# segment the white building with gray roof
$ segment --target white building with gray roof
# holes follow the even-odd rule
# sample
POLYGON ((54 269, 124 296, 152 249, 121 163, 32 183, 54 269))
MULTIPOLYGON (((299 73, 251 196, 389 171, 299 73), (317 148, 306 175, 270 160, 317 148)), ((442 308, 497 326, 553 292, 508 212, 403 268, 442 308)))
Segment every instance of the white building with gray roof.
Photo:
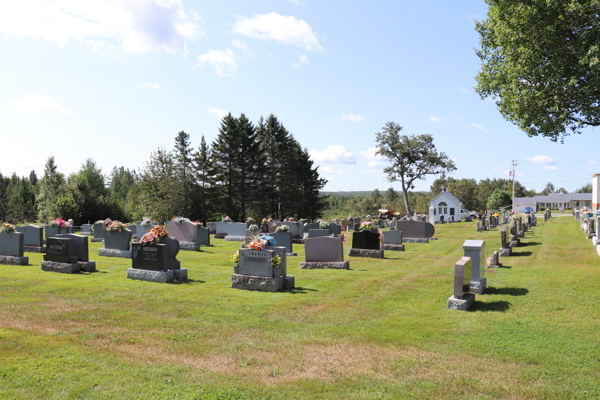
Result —
POLYGON ((585 207, 592 208, 592 193, 550 193, 552 194, 530 197, 519 197, 515 198, 515 212, 520 213, 524 212, 524 208, 531 207, 534 211, 538 211, 543 208, 562 209, 572 209, 587 206, 585 207))

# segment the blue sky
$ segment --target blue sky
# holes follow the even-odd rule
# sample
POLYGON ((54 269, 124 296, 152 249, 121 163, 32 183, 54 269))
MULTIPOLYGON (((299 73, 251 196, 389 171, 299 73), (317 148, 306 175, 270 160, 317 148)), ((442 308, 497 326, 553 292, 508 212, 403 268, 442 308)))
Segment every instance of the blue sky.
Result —
MULTIPOLYGON (((432 133, 437 148, 456 160, 455 178, 507 178, 512 160, 519 160, 518 178, 527 188, 541 190, 549 181, 570 191, 590 182, 592 173, 600 172, 600 156, 588 149, 596 134, 590 129, 578 136, 568 136, 563 145, 544 138, 530 138, 500 116, 492 99, 481 100, 473 89, 480 64, 474 50, 479 44, 473 21, 484 18, 488 9, 483 1, 372 1, 255 0, 235 1, 135 0, 131 1, 21 0, 0 5, 0 89, 0 173, 26 175, 34 168, 41 176, 46 158, 53 154, 62 173, 75 172, 86 158, 94 158, 107 174, 115 165, 137 170, 157 147, 172 148, 177 131, 186 130, 197 148, 202 134, 209 143, 217 136, 220 116, 228 111, 237 116, 242 112, 254 121, 273 113, 310 153, 328 182, 326 190, 400 189, 399 183, 389 183, 382 172, 385 161, 374 158, 375 135, 388 120, 398 122, 408 134, 432 133)), ((416 190, 428 190, 434 178, 416 183, 416 190)))

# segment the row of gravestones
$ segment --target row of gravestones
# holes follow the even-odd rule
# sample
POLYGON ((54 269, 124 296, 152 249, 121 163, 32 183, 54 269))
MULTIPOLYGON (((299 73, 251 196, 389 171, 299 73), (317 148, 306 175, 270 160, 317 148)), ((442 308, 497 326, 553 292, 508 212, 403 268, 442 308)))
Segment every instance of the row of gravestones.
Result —
POLYGON ((600 256, 600 238, 599 231, 600 217, 600 213, 586 212, 580 217, 580 222, 581 228, 584 232, 587 238, 590 239, 593 245, 596 250, 596 254, 600 256))

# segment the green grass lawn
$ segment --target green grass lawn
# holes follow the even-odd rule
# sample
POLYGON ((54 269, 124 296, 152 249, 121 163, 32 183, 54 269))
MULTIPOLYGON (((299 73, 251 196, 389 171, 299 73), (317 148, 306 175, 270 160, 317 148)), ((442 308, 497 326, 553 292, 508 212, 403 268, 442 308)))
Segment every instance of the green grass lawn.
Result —
POLYGON ((345 399, 489 399, 563 399, 600 397, 600 259, 574 219, 566 217, 538 223, 509 258, 502 258, 503 268, 487 270, 488 288, 469 312, 446 310, 447 298, 451 295, 454 264, 462 255, 462 242, 467 239, 485 239, 487 257, 501 245, 499 229, 476 234, 474 222, 437 225, 437 240, 427 244, 406 244, 406 252, 387 252, 384 260, 351 258, 351 270, 299 270, 304 254, 302 245, 293 245, 299 256, 288 258, 288 274, 296 276, 296 289, 290 292, 264 293, 231 289, 231 255, 240 245, 213 238, 214 247, 200 252, 179 252, 181 266, 189 269, 189 283, 159 284, 125 279, 131 260, 97 257, 98 242, 90 244, 90 259, 96 260, 98 273, 69 275, 39 271, 40 255, 28 252, 30 266, 0 266, 0 397, 8 399, 345 399))

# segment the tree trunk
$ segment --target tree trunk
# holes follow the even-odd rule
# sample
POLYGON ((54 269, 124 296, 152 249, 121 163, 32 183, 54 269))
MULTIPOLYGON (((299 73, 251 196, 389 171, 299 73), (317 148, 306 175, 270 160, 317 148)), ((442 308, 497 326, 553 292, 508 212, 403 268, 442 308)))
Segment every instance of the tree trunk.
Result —
POLYGON ((411 212, 408 200, 408 195, 404 179, 401 179, 401 182, 403 191, 403 195, 405 206, 405 208, 407 212, 407 215, 410 219, 411 215, 411 212))

